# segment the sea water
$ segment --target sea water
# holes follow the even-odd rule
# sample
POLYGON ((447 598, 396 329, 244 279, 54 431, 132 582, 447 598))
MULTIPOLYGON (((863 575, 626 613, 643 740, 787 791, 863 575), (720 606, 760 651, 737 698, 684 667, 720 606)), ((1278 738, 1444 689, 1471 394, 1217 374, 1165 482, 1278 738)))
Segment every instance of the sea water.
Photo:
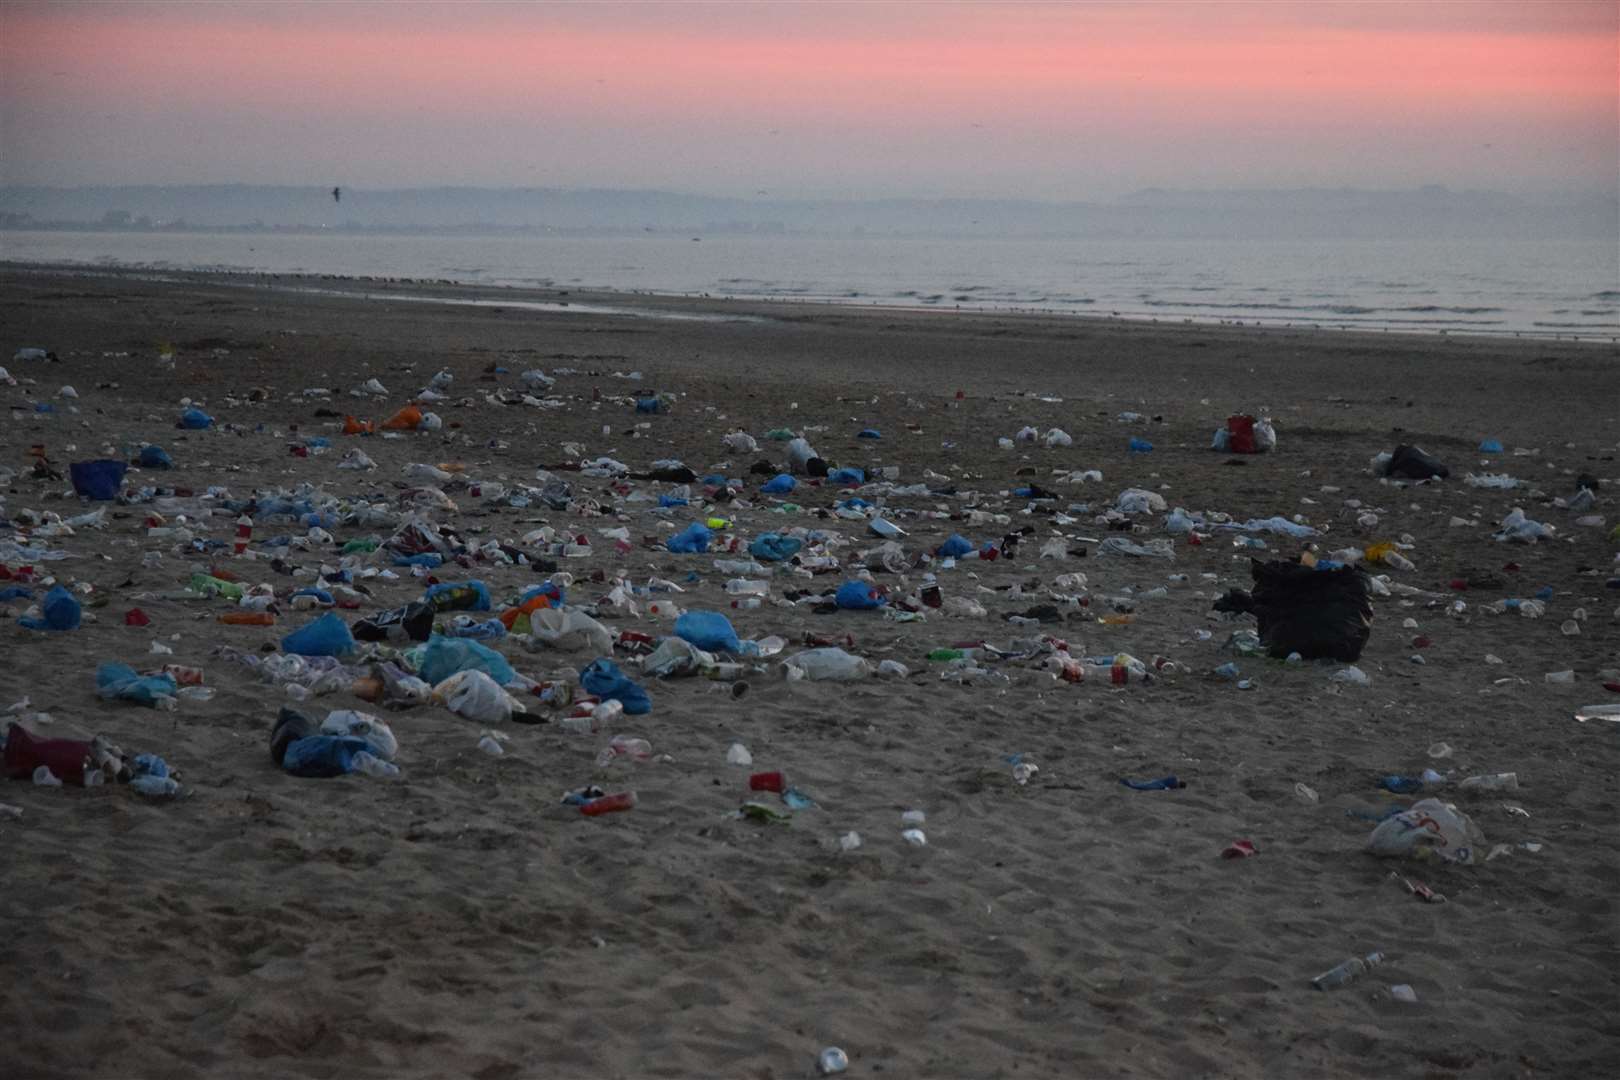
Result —
POLYGON ((0 260, 153 270, 204 270, 447 280, 467 284, 662 293, 951 309, 1031 310, 1136 319, 1609 339, 1620 337, 1620 255, 1609 240, 1468 239, 1278 240, 1015 238, 808 234, 650 233, 637 235, 457 234, 451 233, 0 230, 0 260))

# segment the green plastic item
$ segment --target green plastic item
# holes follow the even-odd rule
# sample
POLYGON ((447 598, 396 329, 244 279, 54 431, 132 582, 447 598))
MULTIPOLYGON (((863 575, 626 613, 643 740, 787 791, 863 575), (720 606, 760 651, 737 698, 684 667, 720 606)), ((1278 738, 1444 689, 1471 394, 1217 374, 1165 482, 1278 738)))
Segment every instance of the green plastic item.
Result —
POLYGON ((791 430, 786 428, 778 428, 766 432, 765 438, 778 441, 789 441, 796 437, 795 433, 791 430))
POLYGON ((206 595, 211 592, 219 596, 234 600, 241 600, 244 594, 244 587, 239 583, 228 582, 207 574, 197 573, 190 578, 188 587, 191 591, 206 595))
POLYGON ((952 648, 940 648, 927 653, 925 659, 929 661, 946 662, 964 658, 965 654, 963 650, 952 648))
POLYGON ((742 818, 772 824, 787 824, 791 819, 791 814, 766 804, 750 801, 742 804, 738 812, 742 818))
POLYGON ((371 538, 349 540, 341 550, 341 554, 368 553, 376 551, 380 544, 376 539, 371 538))

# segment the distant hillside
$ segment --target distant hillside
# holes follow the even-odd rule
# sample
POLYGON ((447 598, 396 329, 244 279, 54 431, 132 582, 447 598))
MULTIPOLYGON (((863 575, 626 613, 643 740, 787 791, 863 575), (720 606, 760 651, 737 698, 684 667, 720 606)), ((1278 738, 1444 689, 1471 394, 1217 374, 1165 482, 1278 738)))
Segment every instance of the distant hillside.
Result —
POLYGON ((344 189, 338 202, 328 188, 239 185, 58 188, 0 187, 0 226, 8 227, 445 229, 460 228, 654 231, 850 231, 992 235, 1199 237, 1217 238, 1473 236, 1603 238, 1620 232, 1620 207, 1608 196, 1533 201, 1499 193, 1426 188, 1401 191, 1330 189, 1215 191, 1147 190, 1107 203, 971 199, 895 199, 852 201, 748 200, 657 191, 465 188, 344 189))

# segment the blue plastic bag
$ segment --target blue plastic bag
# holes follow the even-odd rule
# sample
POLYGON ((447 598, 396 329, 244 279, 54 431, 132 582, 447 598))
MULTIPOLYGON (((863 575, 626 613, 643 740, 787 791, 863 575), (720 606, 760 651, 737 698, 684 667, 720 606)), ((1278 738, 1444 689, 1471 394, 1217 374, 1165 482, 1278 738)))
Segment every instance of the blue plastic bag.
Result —
POLYGON ((99 665, 96 675, 99 696, 106 700, 125 700, 155 708, 160 699, 171 698, 176 694, 177 684, 171 675, 141 676, 126 664, 109 662, 99 665))
POLYGON ((81 606, 71 592, 61 586, 55 586, 46 595, 41 604, 42 618, 20 618, 17 623, 26 629, 52 631, 67 631, 77 629, 81 621, 81 606))
POLYGON ((422 599, 433 606, 437 612, 454 611, 492 611, 490 594, 484 583, 476 580, 462 582, 437 584, 429 587, 422 599))
POLYGON ((293 775, 309 778, 324 778, 343 775, 354 771, 353 758, 359 752, 370 752, 370 747, 365 739, 353 736, 311 735, 287 744, 282 761, 283 770, 293 775))
POLYGON ((9 586, 0 589, 0 603, 16 599, 31 599, 33 594, 31 589, 20 586, 9 586))
POLYGON ((1498 439, 1484 439, 1479 446, 1479 452, 1486 453, 1499 454, 1503 452, 1503 444, 1498 439))
POLYGON ((656 414, 661 412, 661 402, 656 398, 647 398, 637 399, 635 409, 636 413, 656 414))
POLYGON ((617 700, 622 704, 626 715, 640 715, 650 712, 651 706, 650 698, 646 691, 627 677, 611 659, 600 658, 581 670, 580 681, 584 690, 605 700, 617 700))
POLYGON ((782 561, 795 555, 804 546, 799 539, 775 533, 767 533, 755 538, 749 545, 749 552, 757 559, 767 562, 782 561))
POLYGON ((462 670, 481 670, 503 686, 514 680, 516 673, 502 654, 473 640, 448 638, 435 634, 427 642, 418 667, 418 676, 434 686, 462 670))
POLYGON ((865 474, 862 469, 853 467, 841 467, 830 471, 826 477, 829 482, 835 484, 853 484, 857 485, 865 483, 865 474))
POLYGON ((128 466, 123 462, 104 459, 70 464, 70 477, 75 491, 78 495, 99 501, 107 501, 117 498, 128 466))
POLYGON ((867 428, 858 433, 857 438, 866 439, 882 439, 881 433, 876 428, 867 428))
POLYGON ((664 508, 682 507, 690 505, 688 499, 667 495, 663 495, 659 497, 659 507, 664 508))
POLYGON ((342 657, 357 652, 357 644, 347 624, 336 613, 328 612, 305 626, 287 635, 282 639, 281 648, 285 653, 309 656, 321 656, 342 657))
POLYGON ((674 625, 674 633, 699 649, 710 651, 738 652, 740 648, 738 637, 728 618, 721 613, 689 610, 678 617, 674 625))
POLYGON ((161 447, 154 445, 147 445, 141 449, 138 459, 139 466, 144 469, 165 470, 172 469, 174 464, 169 454, 161 447))
POLYGON ((1128 451, 1132 453, 1144 453, 1151 452, 1154 448, 1152 443, 1139 437, 1133 436, 1130 440, 1128 446, 1128 451))
POLYGON ((548 597, 554 607, 560 606, 566 602, 566 595, 563 588, 549 579, 539 585, 529 587, 523 591, 516 606, 520 606, 535 597, 541 595, 548 597))
POLYGON ((964 556, 975 550, 974 545, 961 535, 953 533, 949 538, 936 549, 936 556, 954 558, 964 556))
POLYGON ((707 551, 713 534, 706 526, 699 522, 694 522, 681 532, 670 538, 666 545, 668 551, 672 553, 702 553, 707 551))
POLYGON ((796 485, 795 479, 787 474, 778 474, 760 487, 761 494, 785 494, 793 491, 796 485))
POLYGON ((443 557, 436 553, 420 553, 415 555, 405 556, 396 556, 393 561, 393 566, 421 566, 431 569, 437 568, 443 564, 443 557))
POLYGON ((508 631, 504 623, 497 617, 479 622, 471 621, 471 616, 458 616, 458 619, 467 619, 467 623, 453 623, 445 630, 449 636, 460 639, 489 640, 505 637, 508 631))
POLYGON ((184 410, 180 415, 179 426, 189 430, 202 430, 211 427, 214 422, 213 417, 197 408, 192 407, 184 410))
POLYGON ((332 606, 335 602, 333 595, 324 589, 308 586, 296 590, 289 596, 289 600, 303 595, 313 596, 322 606, 332 606))
POLYGON ((883 606, 886 602, 885 598, 866 582, 852 579, 842 584, 836 592, 835 601, 838 608, 852 610, 871 610, 883 606))

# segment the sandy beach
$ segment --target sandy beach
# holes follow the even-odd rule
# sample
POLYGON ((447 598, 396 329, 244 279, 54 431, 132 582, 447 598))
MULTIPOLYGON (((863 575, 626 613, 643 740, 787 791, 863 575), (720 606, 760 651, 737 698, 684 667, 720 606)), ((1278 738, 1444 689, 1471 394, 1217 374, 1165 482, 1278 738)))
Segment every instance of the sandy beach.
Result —
MULTIPOLYGON (((1619 568, 1620 348, 1556 341, 1365 334, 287 278, 70 272, 0 267, 0 361, 19 384, 0 387, 0 539, 66 552, 0 606, 0 705, 41 738, 106 738, 179 769, 184 797, 153 801, 127 788, 0 784, 1 844, 1 1075, 31 1077, 813 1077, 823 1047, 847 1051, 850 1077, 1596 1077, 1620 1074, 1620 723, 1574 721, 1579 706, 1620 701, 1619 568), (392 712, 340 691, 298 703, 214 649, 261 650, 319 614, 283 608, 273 627, 220 625, 230 601, 163 598, 212 565, 286 593, 308 582, 270 566, 337 567, 344 542, 391 535, 386 524, 331 528, 333 543, 271 549, 301 526, 256 526, 257 559, 196 552, 146 532, 148 505, 81 502, 67 482, 30 472, 35 443, 54 465, 127 454, 147 442, 167 449, 174 471, 130 470, 126 485, 251 494, 302 485, 399 506, 412 463, 463 465, 436 522, 507 545, 544 525, 592 538, 590 557, 558 559, 572 605, 594 606, 617 577, 676 581, 682 607, 726 611, 741 638, 786 638, 739 698, 710 678, 652 679, 618 654, 653 706, 599 734, 566 734, 554 722, 502 724, 504 755, 479 750, 481 724, 432 705, 392 712), (771 575, 770 596, 836 589, 878 542, 862 521, 824 514, 852 494, 885 505, 911 557, 958 533, 980 545, 1029 526, 1014 556, 874 574, 899 599, 935 574, 943 595, 977 600, 985 615, 897 621, 878 611, 815 612, 813 602, 731 610, 715 554, 671 554, 645 544, 717 513, 743 541, 796 526, 846 536, 834 575, 771 575), (1403 589, 1378 598, 1360 686, 1335 680, 1345 664, 1234 655, 1222 645, 1255 620, 1212 612, 1217 596, 1250 583, 1250 558, 1283 559, 1398 540, 1415 570, 1369 567, 1403 589), (266 743, 281 706, 383 714, 398 738, 399 779, 292 777, 271 764, 266 743), (516 488, 574 456, 569 443, 642 472, 662 458, 747 481, 736 504, 656 510, 670 484, 560 473, 599 515, 476 497, 462 480, 516 488), (1428 768, 1485 837, 1478 865, 1376 858, 1365 850, 1374 817, 1414 801, 1377 785, 1428 768), (1047 635, 1074 654, 1168 659, 1151 680, 1063 682, 1023 661, 991 665, 1010 681, 950 682, 931 649, 1047 635), (1130 487, 1196 513, 1296 519, 1320 531, 1312 540, 1263 533, 1264 552, 1215 527, 1193 546, 1152 512, 1117 530, 1098 518, 1130 487), (893 468, 917 494, 800 481, 785 512, 749 466, 786 457, 767 430, 802 432, 834 467, 893 468), (162 711, 98 699, 94 671, 104 661, 203 667, 214 697, 162 711), (807 634, 853 640, 852 652, 911 673, 839 683, 781 677, 807 634), (445 370, 444 430, 392 438, 343 436, 342 413, 385 419, 445 370), (780 770, 816 804, 777 824, 737 818, 751 772, 780 770), (59 634, 19 626, 45 575, 81 589, 85 624, 59 634), (1445 460, 1449 480, 1397 486, 1371 473, 1369 459, 1404 442, 1445 460), (1210 451, 1211 434, 1236 412, 1272 418, 1277 449, 1248 457, 1210 451), (639 796, 633 811, 587 818, 559 798, 590 783, 639 796), (1340 990, 1316 991, 1313 976, 1377 950, 1385 962, 1340 990), (1556 533, 1534 545, 1492 539, 1515 506, 1556 533), (1100 556, 1106 537, 1171 542, 1174 559, 1100 556), (647 738, 654 759, 595 764, 612 734, 647 738), (1007 622, 1056 592, 1086 599, 1036 628, 1007 622), (39 515, 77 516, 103 506, 105 524, 42 537, 39 515), (996 445, 1024 427, 1067 432, 1072 446, 996 445), (550 405, 517 402, 529 369, 554 375, 550 405), (1517 790, 1461 790, 1462 777, 1513 771, 1517 790), (184 397, 216 418, 210 431, 176 430, 184 397), (1550 589, 1539 620, 1489 609, 1550 589), (1583 473, 1602 481, 1591 508, 1564 509, 1583 473), (906 810, 923 810, 926 847, 902 840, 906 810), (1513 490, 1470 487, 1467 474, 1510 473, 1513 490), (1170 774, 1185 788, 1142 792, 1120 784, 1170 774), (740 427, 760 450, 734 454, 720 440, 740 427), (376 461, 374 472, 337 469, 354 447, 376 461), (56 361, 10 358, 24 346, 54 350, 56 361), (1400 876, 1448 898, 1423 904, 1400 876), (731 744, 747 746, 753 766, 727 764, 731 744), (1030 483, 1056 496, 1031 513, 1030 483), (1249 686, 1212 674, 1233 661, 1249 686), (654 415, 633 400, 672 395, 654 415), (387 396, 349 396, 371 378, 387 396), (1256 856, 1220 857, 1239 838, 1256 856), (630 551, 599 534, 623 526, 630 551), (1038 557, 1058 537, 1069 557, 1038 557)), ((594 654, 532 649, 491 641, 527 677, 572 682, 594 654)), ((439 569, 441 581, 480 580, 502 601, 549 574, 487 561, 439 569)), ((399 569, 346 621, 418 600, 425 584, 399 569)), ((602 609, 607 627, 667 635, 670 621, 602 609)), ((198 538, 231 542, 236 513, 195 521, 198 538)))

